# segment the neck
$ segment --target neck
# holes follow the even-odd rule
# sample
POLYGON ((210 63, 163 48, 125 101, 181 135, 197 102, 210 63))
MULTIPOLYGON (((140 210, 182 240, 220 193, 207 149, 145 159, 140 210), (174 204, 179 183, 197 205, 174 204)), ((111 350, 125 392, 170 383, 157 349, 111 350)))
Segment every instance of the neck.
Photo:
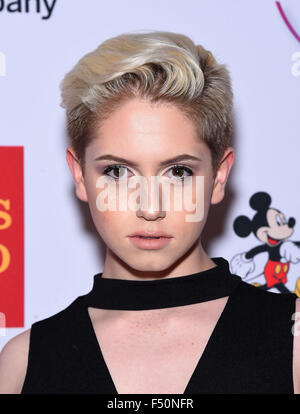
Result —
POLYGON ((214 266, 206 270, 187 274, 186 270, 177 277, 169 277, 151 280, 131 279, 104 277, 102 273, 98 273, 94 277, 93 289, 84 298, 86 306, 95 308, 121 310, 144 310, 168 308, 181 306, 214 300, 223 297, 229 296, 240 282, 241 278, 230 273, 228 261, 221 257, 213 257, 212 259, 214 266))
POLYGON ((172 264, 168 266, 168 258, 160 253, 157 254, 162 258, 161 263, 157 260, 155 260, 155 254, 154 251, 149 266, 144 263, 134 266, 134 264, 129 262, 129 259, 126 263, 118 257, 108 248, 107 248, 103 271, 102 274, 102 278, 115 278, 127 280, 154 280, 163 278, 165 279, 200 272, 215 267, 215 264, 209 257, 203 249, 201 243, 197 242, 185 255, 172 264))

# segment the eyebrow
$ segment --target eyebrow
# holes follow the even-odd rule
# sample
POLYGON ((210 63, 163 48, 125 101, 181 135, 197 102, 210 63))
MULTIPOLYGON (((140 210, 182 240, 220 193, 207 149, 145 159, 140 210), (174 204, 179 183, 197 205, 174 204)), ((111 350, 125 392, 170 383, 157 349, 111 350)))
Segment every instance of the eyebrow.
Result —
MULTIPOLYGON (((163 161, 158 165, 163 166, 188 160, 197 161, 201 161, 203 160, 199 158, 189 154, 183 154, 163 161)), ((112 155, 113 154, 106 154, 95 158, 95 161, 108 160, 120 162, 125 163, 131 166, 132 167, 138 167, 138 164, 126 159, 112 155)))

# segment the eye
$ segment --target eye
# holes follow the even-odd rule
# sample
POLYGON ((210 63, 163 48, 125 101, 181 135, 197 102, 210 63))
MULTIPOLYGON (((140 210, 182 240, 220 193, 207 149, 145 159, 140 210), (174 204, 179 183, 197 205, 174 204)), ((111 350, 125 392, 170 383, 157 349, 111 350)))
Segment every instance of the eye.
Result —
POLYGON ((279 214, 277 214, 275 216, 276 222, 280 227, 282 224, 281 218, 279 214))
POLYGON ((102 172, 106 175, 116 180, 117 180, 120 178, 124 177, 124 172, 120 174, 120 170, 127 170, 127 167, 120 165, 112 165, 105 168, 106 169, 102 172), (113 172, 113 174, 117 173, 115 174, 117 175, 113 176, 108 173, 113 172))
POLYGON ((174 166, 169 170, 171 171, 177 175, 176 178, 178 178, 181 180, 185 178, 187 176, 191 176, 193 175, 193 171, 189 168, 184 166, 178 165, 174 166), (188 174, 186 175, 184 175, 184 172, 188 174))
POLYGON ((284 225, 287 224, 287 221, 284 215, 282 217, 282 222, 284 225))
MULTIPOLYGON (((124 179, 124 174, 128 175, 129 174, 125 172, 128 171, 127 167, 126 167, 122 165, 110 165, 104 169, 103 174, 104 174, 116 180, 117 180, 123 177, 124 179), (120 170, 124 170, 124 172, 120 174, 120 170), (112 171, 112 175, 110 174, 112 171)), ((176 175, 172 176, 181 180, 187 176, 191 176, 193 175, 193 171, 189 168, 184 166, 178 165, 172 167, 169 171, 171 171, 176 175), (185 172, 188 175, 184 175, 185 172)))

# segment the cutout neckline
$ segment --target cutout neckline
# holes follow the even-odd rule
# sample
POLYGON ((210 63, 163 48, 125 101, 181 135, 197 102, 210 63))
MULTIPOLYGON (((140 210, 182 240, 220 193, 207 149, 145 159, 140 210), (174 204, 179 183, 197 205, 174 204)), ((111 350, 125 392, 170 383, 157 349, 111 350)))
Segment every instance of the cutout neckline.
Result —
MULTIPOLYGON (((186 385, 182 395, 192 393, 192 390, 197 374, 202 375, 201 371, 201 367, 209 356, 210 351, 221 338, 220 335, 225 320, 230 312, 231 304, 234 296, 232 292, 229 296, 223 309, 209 337, 201 355, 200 355, 195 367, 186 385)), ((91 368, 100 370, 104 368, 105 372, 102 373, 109 382, 113 391, 109 394, 120 394, 106 362, 100 345, 87 307, 84 307, 84 316, 87 328, 87 333, 91 340, 91 346, 93 363, 91 368)), ((204 382, 205 378, 203 378, 204 382)))
POLYGON ((210 258, 216 265, 206 270, 187 275, 166 278, 147 280, 134 280, 110 278, 103 278, 101 273, 95 274, 92 290, 82 297, 87 307, 104 309, 125 310, 144 310, 168 308, 208 301, 228 296, 237 284, 241 282, 241 277, 231 273, 229 269, 229 264, 227 260, 221 257, 210 258))
POLYGON ((121 310, 144 310, 177 307, 209 301, 224 297, 228 297, 225 305, 214 326, 204 348, 186 385, 183 394, 191 393, 196 382, 205 380, 203 372, 206 361, 210 359, 214 348, 219 350, 218 345, 222 339, 222 325, 226 326, 226 319, 230 317, 230 311, 233 297, 237 287, 242 281, 241 277, 230 273, 228 261, 221 257, 212 257, 216 265, 210 269, 188 275, 156 280, 141 281, 109 278, 102 278, 102 272, 94 275, 94 282, 92 290, 81 298, 84 311, 83 323, 86 333, 83 339, 85 344, 83 355, 87 369, 93 372, 96 390, 98 378, 107 383, 113 394, 119 394, 108 366, 106 362, 91 319, 88 308, 112 309, 121 310))

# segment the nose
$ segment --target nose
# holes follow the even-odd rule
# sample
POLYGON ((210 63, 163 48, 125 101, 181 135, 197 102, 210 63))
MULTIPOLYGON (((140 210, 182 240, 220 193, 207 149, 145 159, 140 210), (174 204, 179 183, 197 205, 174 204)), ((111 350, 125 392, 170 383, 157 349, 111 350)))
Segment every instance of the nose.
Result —
POLYGON ((295 222, 296 222, 295 218, 291 217, 290 217, 288 221, 288 227, 293 228, 295 226, 295 222))
POLYGON ((143 204, 140 198, 140 203, 139 207, 136 212, 137 217, 142 218, 148 221, 152 221, 166 217, 166 212, 162 208, 162 189, 160 185, 156 182, 149 180, 144 180, 141 190, 141 194, 143 195, 145 203, 143 204))

